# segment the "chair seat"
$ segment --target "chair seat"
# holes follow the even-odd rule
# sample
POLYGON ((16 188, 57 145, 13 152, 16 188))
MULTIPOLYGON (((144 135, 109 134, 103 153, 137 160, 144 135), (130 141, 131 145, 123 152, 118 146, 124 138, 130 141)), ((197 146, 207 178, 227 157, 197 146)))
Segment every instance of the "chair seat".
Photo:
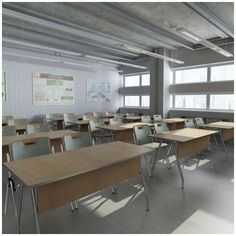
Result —
POLYGON ((159 148, 161 144, 161 149, 162 148, 168 146, 166 143, 159 144, 161 143, 155 142, 151 142, 153 143, 148 143, 140 146, 147 147, 155 149, 159 148))

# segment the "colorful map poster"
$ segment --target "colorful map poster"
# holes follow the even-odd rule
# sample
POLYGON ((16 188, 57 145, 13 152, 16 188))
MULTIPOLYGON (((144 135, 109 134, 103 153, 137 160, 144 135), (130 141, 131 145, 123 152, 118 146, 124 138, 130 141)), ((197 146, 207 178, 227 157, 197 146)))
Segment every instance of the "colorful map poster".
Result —
POLYGON ((6 72, 2 72, 2 102, 6 102, 7 98, 7 94, 6 79, 6 72))
POLYGON ((34 105, 70 105, 74 104, 74 81, 72 76, 53 75, 51 74, 35 72, 33 74, 33 93, 34 105))
POLYGON ((105 101, 110 102, 111 100, 111 84, 107 82, 97 81, 89 81, 88 79, 87 84, 87 101, 90 102, 101 102, 105 101))

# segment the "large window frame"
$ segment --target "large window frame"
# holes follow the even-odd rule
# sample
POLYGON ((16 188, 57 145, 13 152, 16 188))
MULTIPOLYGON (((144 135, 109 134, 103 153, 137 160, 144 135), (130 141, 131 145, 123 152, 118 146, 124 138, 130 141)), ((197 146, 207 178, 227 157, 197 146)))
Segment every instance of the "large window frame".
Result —
MULTIPOLYGON (((200 91, 194 93, 189 93, 188 91, 179 93, 170 93, 170 96, 172 96, 172 104, 170 104, 170 109, 173 110, 195 110, 214 111, 221 111, 223 112, 228 111, 230 112, 234 110, 216 109, 210 108, 210 96, 213 95, 217 94, 222 95, 231 94, 235 94, 232 92, 227 92, 218 90, 217 92, 204 92, 204 93, 200 91), (176 108, 175 103, 175 96, 178 95, 189 95, 187 94, 198 95, 206 95, 206 107, 205 109, 193 108, 176 108)), ((177 85, 181 85, 180 83, 176 83, 176 71, 192 69, 203 68, 207 68, 207 81, 205 82, 197 82, 183 83, 181 84, 187 85, 198 86, 198 84, 211 84, 218 83, 231 82, 234 80, 222 80, 212 81, 211 78, 211 72, 213 67, 230 65, 234 65, 234 63, 232 62, 229 62, 225 63, 218 63, 201 66, 188 67, 182 68, 177 68, 172 70, 173 76, 171 80, 174 82, 170 84, 174 86, 177 85)))
MULTIPOLYGON (((137 94, 135 94, 127 92, 128 93, 123 94, 123 107, 126 108, 146 109, 150 109, 150 95, 149 93, 141 92, 137 94), (127 96, 139 96, 139 106, 126 106, 125 101, 125 97, 127 96), (149 106, 142 106, 142 96, 149 96, 149 106)), ((150 79, 149 85, 142 85, 142 76, 145 75, 149 74, 150 77, 150 71, 144 71, 146 72, 137 73, 127 74, 123 75, 123 88, 130 89, 137 88, 141 91, 143 87, 150 87, 151 80, 150 79), (139 76, 139 86, 125 86, 125 78, 131 76, 139 76)))

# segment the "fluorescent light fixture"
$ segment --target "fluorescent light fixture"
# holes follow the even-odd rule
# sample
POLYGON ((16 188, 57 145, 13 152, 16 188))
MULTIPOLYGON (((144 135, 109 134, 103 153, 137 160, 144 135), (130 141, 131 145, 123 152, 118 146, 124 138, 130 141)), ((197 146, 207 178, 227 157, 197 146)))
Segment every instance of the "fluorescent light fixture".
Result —
POLYGON ((107 59, 89 55, 82 55, 81 53, 77 53, 65 50, 54 48, 46 46, 40 45, 35 44, 21 41, 9 39, 7 38, 3 38, 1 42, 14 44, 16 45, 20 45, 24 46, 29 47, 46 50, 51 51, 55 53, 59 53, 58 52, 66 55, 70 55, 82 58, 86 58, 91 60, 97 63, 105 63, 113 65, 122 65, 135 68, 143 69, 147 69, 147 67, 124 62, 113 60, 107 59))
POLYGON ((175 31, 179 32, 188 37, 207 47, 208 48, 212 49, 213 50, 218 53, 219 53, 226 57, 233 57, 233 55, 229 52, 208 41, 199 37, 195 34, 191 32, 190 31, 183 28, 179 28, 175 31))
POLYGON ((133 47, 125 44, 121 44, 120 46, 132 51, 137 52, 141 54, 147 55, 152 57, 161 59, 175 63, 180 64, 184 64, 184 62, 176 59, 172 58, 159 54, 155 53, 142 49, 133 47))
POLYGON ((198 42, 200 42, 203 40, 195 34, 183 28, 179 28, 178 27, 177 32, 179 32, 192 39, 198 42))

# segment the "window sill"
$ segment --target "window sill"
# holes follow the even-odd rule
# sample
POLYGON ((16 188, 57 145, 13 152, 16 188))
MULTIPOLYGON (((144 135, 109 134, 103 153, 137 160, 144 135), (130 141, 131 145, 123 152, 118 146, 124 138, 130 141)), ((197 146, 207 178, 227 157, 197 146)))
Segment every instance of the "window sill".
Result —
POLYGON ((195 111, 200 112, 212 112, 217 113, 215 112, 224 113, 234 113, 234 110, 217 110, 209 109, 211 110, 207 109, 193 109, 177 108, 171 108, 168 110, 179 111, 188 111, 197 112, 195 111))

